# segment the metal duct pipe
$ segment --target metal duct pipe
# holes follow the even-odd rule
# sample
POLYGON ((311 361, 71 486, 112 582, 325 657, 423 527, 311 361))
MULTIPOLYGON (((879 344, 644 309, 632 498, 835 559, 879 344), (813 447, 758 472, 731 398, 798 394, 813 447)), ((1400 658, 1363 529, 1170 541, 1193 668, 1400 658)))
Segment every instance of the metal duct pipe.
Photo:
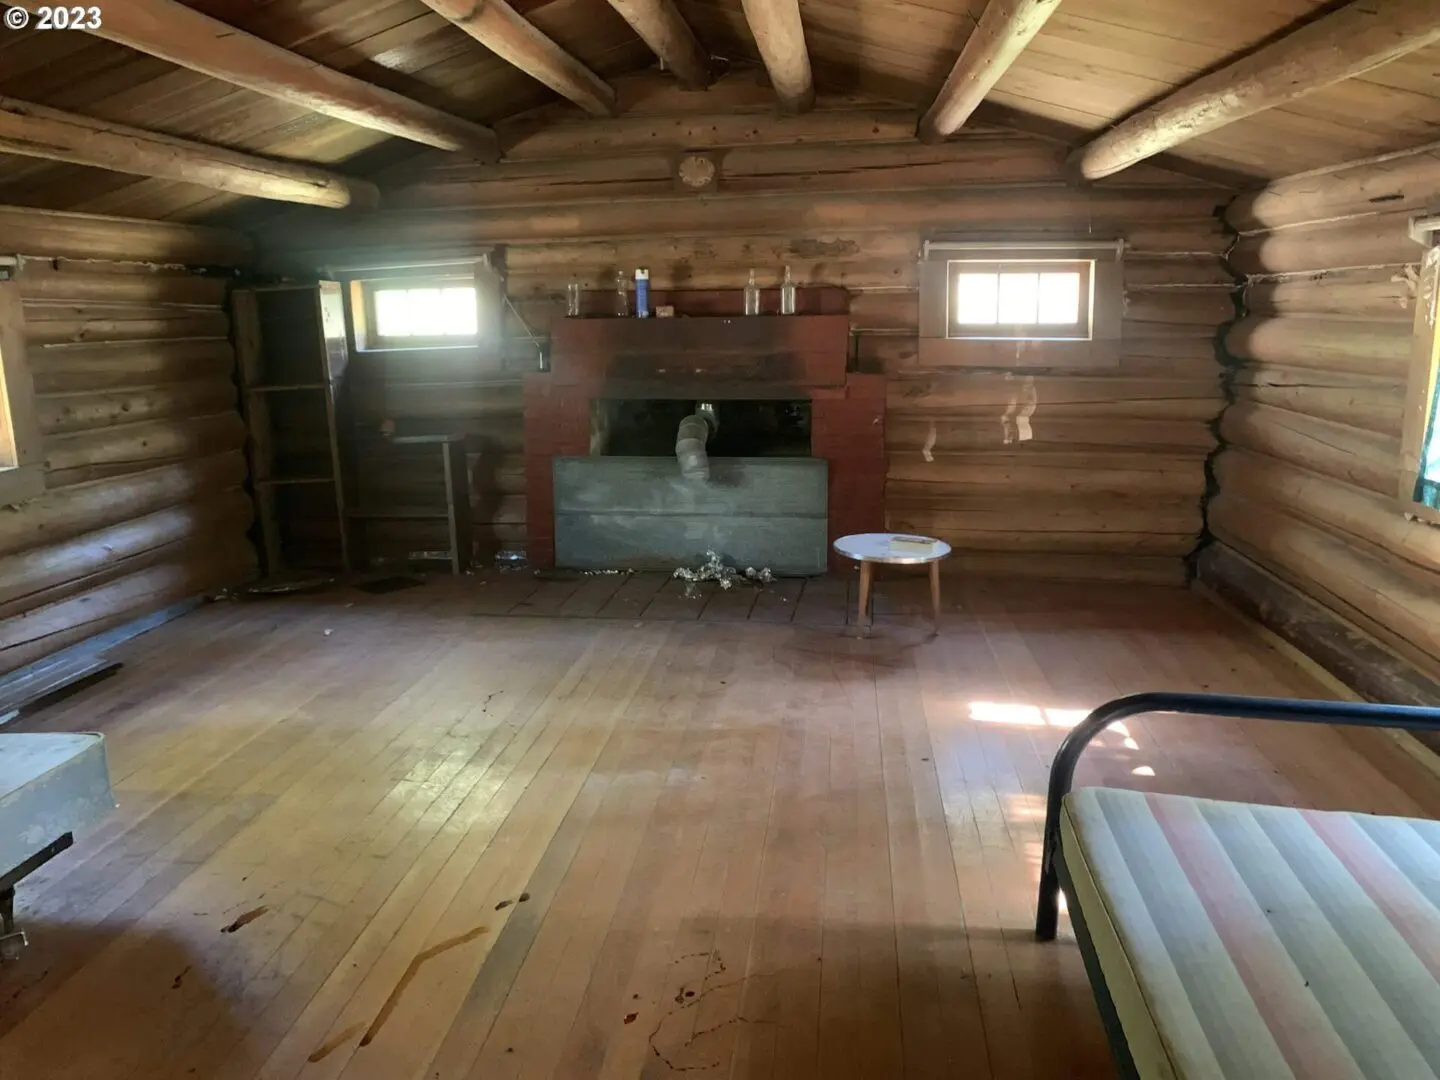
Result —
POLYGON ((687 480, 707 483, 711 475, 706 445, 713 431, 717 426, 713 406, 707 403, 700 403, 694 413, 682 420, 678 428, 675 449, 682 476, 687 480))

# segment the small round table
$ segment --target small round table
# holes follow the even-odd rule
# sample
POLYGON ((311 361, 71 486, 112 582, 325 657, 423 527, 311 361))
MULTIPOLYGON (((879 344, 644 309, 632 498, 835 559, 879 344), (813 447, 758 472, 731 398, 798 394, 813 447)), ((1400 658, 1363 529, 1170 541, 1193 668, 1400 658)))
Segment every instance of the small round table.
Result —
POLYGON ((843 536, 835 540, 832 547, 840 554, 860 563, 860 588, 857 625, 867 627, 874 567, 878 564, 899 565, 929 565, 930 588, 935 632, 939 634, 941 609, 939 563, 952 552, 949 543, 930 537, 919 537, 934 544, 931 552, 921 552, 891 549, 891 539, 910 534, 882 533, 866 533, 843 536))

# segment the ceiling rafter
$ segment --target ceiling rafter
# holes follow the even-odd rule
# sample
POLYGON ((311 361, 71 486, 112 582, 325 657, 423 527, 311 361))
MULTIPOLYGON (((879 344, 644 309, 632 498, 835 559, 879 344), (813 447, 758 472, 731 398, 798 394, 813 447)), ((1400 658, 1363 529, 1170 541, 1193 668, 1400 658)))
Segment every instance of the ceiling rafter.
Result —
POLYGON ((176 0, 120 0, 104 8, 102 27, 86 32, 200 73, 303 108, 381 132, 445 150, 465 150, 493 159, 499 150, 493 130, 332 69, 192 9, 176 0))
POLYGON ((426 5, 512 65, 594 115, 613 116, 617 110, 615 91, 610 85, 518 13, 504 0, 424 0, 426 5))
POLYGON ((815 94, 814 78, 797 0, 743 0, 743 9, 763 62, 783 109, 796 113, 808 111, 814 104, 815 94))
POLYGON ((336 174, 313 166, 279 161, 115 123, 98 120, 0 96, 0 152, 107 169, 118 172, 185 182, 241 195, 332 208, 352 207, 372 209, 379 205, 379 190, 373 183, 336 174))
POLYGON ((990 0, 963 48, 941 90, 919 122, 916 135, 925 143, 938 142, 961 128, 1058 7, 1062 0, 990 0))
POLYGON ((609 0, 610 4, 629 24, 686 89, 699 90, 709 86, 712 80, 710 57, 672 0, 609 0))
POLYGON ((1440 41, 1440 3, 1435 0, 1353 0, 1349 4, 1169 94, 1154 105, 1122 121, 1074 152, 1071 165, 1085 179, 1103 178, 1196 137, 1355 76, 1440 41))

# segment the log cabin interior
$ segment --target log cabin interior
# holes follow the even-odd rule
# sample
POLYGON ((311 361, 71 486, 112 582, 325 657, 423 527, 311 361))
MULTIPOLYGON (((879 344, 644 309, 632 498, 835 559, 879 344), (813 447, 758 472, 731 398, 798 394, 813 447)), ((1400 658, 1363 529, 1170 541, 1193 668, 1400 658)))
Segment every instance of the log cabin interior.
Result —
POLYGON ((1436 436, 1440 214, 1440 5, 1417 0, 135 0, 54 9, 0 4, 0 1075, 5 1080, 464 1080, 468 1078, 1395 1078, 1440 1072, 1440 436, 1436 436))

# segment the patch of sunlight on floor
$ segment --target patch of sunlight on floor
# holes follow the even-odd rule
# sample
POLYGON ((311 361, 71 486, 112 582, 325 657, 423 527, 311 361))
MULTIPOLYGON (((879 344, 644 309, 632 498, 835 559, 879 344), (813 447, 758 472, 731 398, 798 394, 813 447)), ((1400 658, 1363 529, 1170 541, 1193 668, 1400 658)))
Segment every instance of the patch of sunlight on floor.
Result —
POLYGON ((1152 767, 1143 765, 1132 769, 1132 775, 1147 777, 1154 777, 1156 774, 1152 767))
MULTIPOLYGON (((1019 727, 1042 727, 1046 726, 1067 730, 1073 728, 1089 715, 1089 710, 1082 709, 1048 708, 1028 704, 980 701, 972 701, 969 708, 970 719, 976 722, 1002 724, 1019 727)), ((1107 726, 1106 730, 1123 737, 1125 749, 1138 750, 1139 746, 1123 721, 1117 721, 1107 726)))

